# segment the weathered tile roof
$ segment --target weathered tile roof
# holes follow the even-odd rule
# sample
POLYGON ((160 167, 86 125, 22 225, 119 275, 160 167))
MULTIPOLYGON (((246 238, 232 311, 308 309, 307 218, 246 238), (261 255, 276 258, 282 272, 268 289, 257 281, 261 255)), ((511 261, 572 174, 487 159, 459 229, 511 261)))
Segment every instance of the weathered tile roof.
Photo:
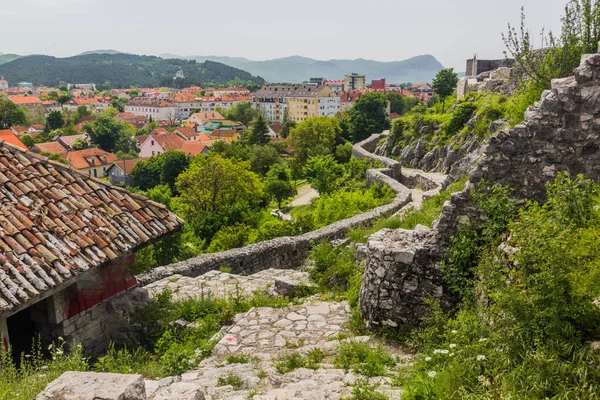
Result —
POLYGON ((28 304, 57 286, 92 268, 97 268, 118 257, 126 255, 149 243, 181 228, 184 222, 164 207, 145 198, 86 175, 69 167, 33 153, 23 151, 0 140, 0 315, 9 313, 20 306, 28 304))

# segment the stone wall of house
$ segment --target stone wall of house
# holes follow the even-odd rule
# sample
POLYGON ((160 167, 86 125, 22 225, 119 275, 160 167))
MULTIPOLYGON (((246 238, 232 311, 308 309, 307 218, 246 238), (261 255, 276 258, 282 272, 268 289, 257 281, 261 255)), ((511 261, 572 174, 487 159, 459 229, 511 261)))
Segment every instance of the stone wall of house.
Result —
POLYGON ((377 134, 353 146, 353 154, 362 159, 367 158, 381 163, 385 168, 367 170, 367 183, 372 184, 376 182, 389 186, 396 195, 392 202, 367 212, 332 224, 317 230, 295 237, 282 237, 250 245, 245 247, 212 254, 206 254, 181 262, 157 268, 148 273, 137 276, 138 283, 143 286, 174 274, 195 277, 227 265, 233 274, 248 275, 268 268, 285 269, 291 269, 299 267, 304 263, 312 246, 325 239, 329 240, 338 239, 344 236, 348 230, 371 222, 382 217, 389 216, 409 203, 412 199, 410 190, 398 181, 401 177, 401 167, 399 163, 385 157, 375 155, 366 149, 375 147, 377 143, 386 134, 377 134))
MULTIPOLYGON (((584 55, 574 77, 554 80, 551 89, 543 93, 540 101, 527 110, 524 123, 510 130, 503 130, 494 135, 482 148, 478 159, 469 177, 470 182, 477 184, 482 180, 512 187, 517 198, 543 201, 545 197, 545 184, 562 171, 600 181, 600 54, 584 55)), ((470 197, 469 190, 475 185, 469 183, 463 192, 453 194, 450 200, 444 206, 439 220, 435 223, 431 231, 420 229, 413 232, 384 233, 372 236, 366 248, 366 269, 361 290, 361 309, 369 325, 415 323, 422 314, 423 299, 431 295, 447 300, 448 296, 440 280, 440 264, 446 257, 446 251, 460 224, 466 220, 481 218, 477 208, 470 197)))

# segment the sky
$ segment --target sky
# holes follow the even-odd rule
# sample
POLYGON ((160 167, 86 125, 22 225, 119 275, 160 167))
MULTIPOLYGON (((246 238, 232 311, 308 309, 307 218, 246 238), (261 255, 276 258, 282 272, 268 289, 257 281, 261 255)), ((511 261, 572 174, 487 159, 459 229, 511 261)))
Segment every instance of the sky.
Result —
POLYGON ((110 49, 137 54, 158 55, 162 54, 231 56, 260 60, 297 55, 323 60, 364 58, 382 61, 397 61, 424 54, 432 54, 445 66, 464 72, 466 60, 476 54, 480 58, 502 58, 504 48, 501 33, 507 31, 507 23, 519 25, 520 7, 525 6, 528 28, 537 37, 542 28, 558 32, 560 28, 560 18, 567 0, 365 0, 229 0, 225 1, 191 0, 0 0, 0 53, 45 54, 60 57, 72 56, 88 50, 110 49))

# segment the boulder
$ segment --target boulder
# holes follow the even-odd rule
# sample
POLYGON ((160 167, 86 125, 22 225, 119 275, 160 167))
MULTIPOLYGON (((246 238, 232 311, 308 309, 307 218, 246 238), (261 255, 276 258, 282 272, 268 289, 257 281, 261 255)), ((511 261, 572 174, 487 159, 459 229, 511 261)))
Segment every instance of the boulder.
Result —
POLYGON ((38 400, 147 400, 144 379, 141 375, 133 375, 106 373, 80 372, 74 372, 70 371, 62 374, 59 378, 48 384, 45 390, 35 398, 38 400))
POLYGON ((174 399, 181 400, 204 400, 206 395, 203 387, 197 383, 189 382, 175 382, 170 385, 162 387, 155 391, 149 398, 149 400, 170 400, 174 399))

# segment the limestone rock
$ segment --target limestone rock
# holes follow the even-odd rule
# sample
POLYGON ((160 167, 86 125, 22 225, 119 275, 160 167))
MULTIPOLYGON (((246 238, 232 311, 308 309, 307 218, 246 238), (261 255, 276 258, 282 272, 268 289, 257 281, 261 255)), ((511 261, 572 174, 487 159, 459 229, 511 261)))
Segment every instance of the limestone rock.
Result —
POLYGON ((206 398, 203 386, 192 382, 176 382, 160 388, 151 395, 147 400, 170 400, 174 399, 183 400, 203 400, 206 398))
POLYGON ((132 375, 105 373, 81 372, 65 372, 58 378, 49 384, 43 392, 36 397, 36 400, 145 400, 146 398, 144 379, 141 375, 132 375))

